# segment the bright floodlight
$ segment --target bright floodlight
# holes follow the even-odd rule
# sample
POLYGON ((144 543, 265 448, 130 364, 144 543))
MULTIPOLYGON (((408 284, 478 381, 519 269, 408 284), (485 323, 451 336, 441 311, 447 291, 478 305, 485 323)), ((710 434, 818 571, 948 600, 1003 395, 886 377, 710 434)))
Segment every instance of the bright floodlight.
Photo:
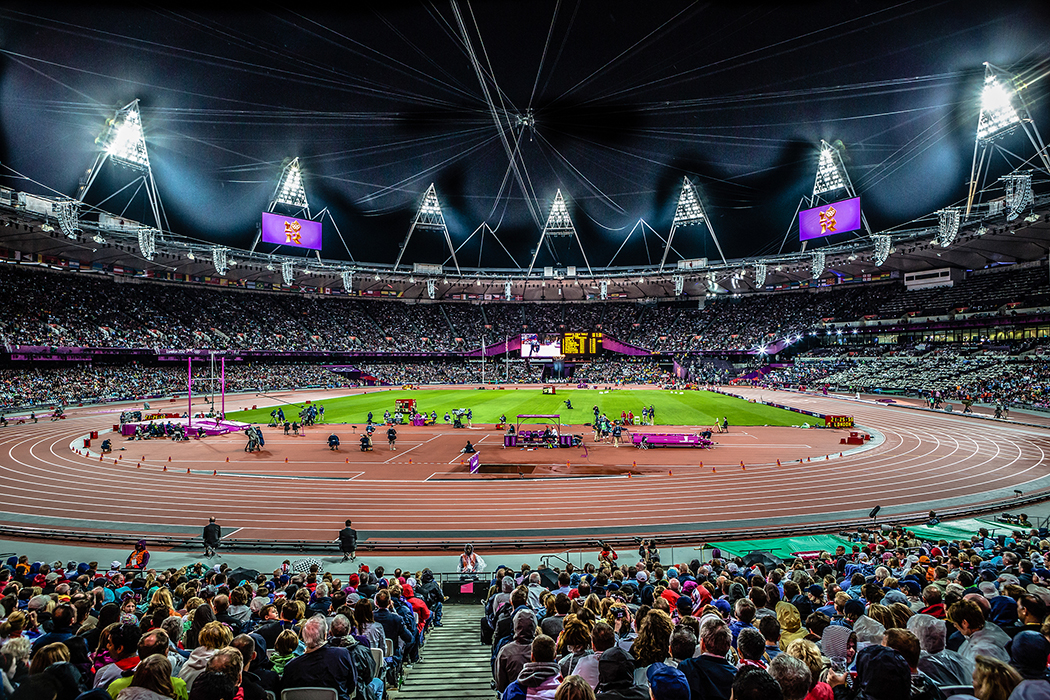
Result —
POLYGON ((704 220, 704 213, 694 186, 687 177, 683 179, 683 185, 673 221, 674 224, 681 225, 698 224, 704 220))
POLYGON ((425 194, 417 214, 416 226, 422 228, 429 228, 442 230, 446 228, 442 210, 436 192, 435 186, 432 182, 425 194))
POLYGON ((1021 119, 1013 105, 1013 89, 1002 84, 994 73, 989 70, 986 75, 981 102, 981 109, 977 131, 977 140, 982 141, 987 141, 1004 136, 1021 124, 1021 119))
POLYGON ((308 205, 307 197, 303 183, 298 156, 285 167, 278 185, 274 201, 277 203, 296 208, 307 209, 308 205))
POLYGON ((576 234, 575 229, 562 194, 558 188, 543 233, 546 236, 573 236, 576 234))
POLYGON ((102 147, 110 157, 132 167, 144 170, 149 169, 149 164, 137 99, 117 112, 115 116, 110 122, 107 130, 102 137, 102 147))
POLYGON ((813 189, 813 196, 820 195, 840 189, 846 188, 846 182, 844 177, 840 158, 835 148, 826 141, 822 141, 819 161, 813 189))

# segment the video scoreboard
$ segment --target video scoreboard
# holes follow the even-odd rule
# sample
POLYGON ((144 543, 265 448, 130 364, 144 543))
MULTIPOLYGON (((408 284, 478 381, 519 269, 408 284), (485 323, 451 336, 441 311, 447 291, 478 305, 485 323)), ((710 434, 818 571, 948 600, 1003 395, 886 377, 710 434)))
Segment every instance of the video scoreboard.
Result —
POLYGON ((541 334, 521 334, 521 357, 526 358, 548 358, 571 357, 575 358, 598 355, 602 352, 602 332, 571 332, 569 333, 541 334))
POLYGON ((576 332, 572 333, 564 333, 562 339, 562 353, 567 356, 596 355, 601 353, 602 347, 602 333, 590 332, 576 332))

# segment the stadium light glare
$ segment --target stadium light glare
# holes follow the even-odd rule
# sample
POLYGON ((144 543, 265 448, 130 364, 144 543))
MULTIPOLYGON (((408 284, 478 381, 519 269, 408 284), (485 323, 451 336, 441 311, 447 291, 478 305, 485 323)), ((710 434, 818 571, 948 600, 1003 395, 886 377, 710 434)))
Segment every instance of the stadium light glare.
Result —
POLYGON ((841 189, 847 188, 841 164, 841 159, 836 149, 826 141, 822 141, 817 171, 814 183, 813 196, 816 196, 841 189))
POLYGON ((273 202, 295 208, 308 209, 308 202, 302 178, 301 168, 298 156, 284 167, 273 202))
POLYGON ((673 221, 673 223, 680 226, 700 223, 705 219, 704 212, 699 200, 695 187, 688 178, 683 178, 683 184, 673 221))
POLYGON ((108 127, 101 138, 101 144, 104 150, 110 157, 131 167, 143 170, 149 169, 149 162, 137 99, 117 112, 114 118, 108 122, 108 127))
POLYGON ((987 71, 981 98, 981 109, 977 131, 977 140, 982 141, 988 141, 1005 136, 1021 124, 1021 119, 1013 104, 1014 90, 1002 84, 994 72, 987 71))
POLYGON ((195 255, 191 250, 187 255, 187 259, 193 261, 196 259, 195 255))

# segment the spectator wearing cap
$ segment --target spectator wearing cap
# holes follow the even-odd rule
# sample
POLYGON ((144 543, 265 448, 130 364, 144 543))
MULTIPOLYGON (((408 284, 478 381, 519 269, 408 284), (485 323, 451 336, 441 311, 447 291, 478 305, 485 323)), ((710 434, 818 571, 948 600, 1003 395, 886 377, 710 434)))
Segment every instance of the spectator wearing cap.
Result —
POLYGON ((688 682, 683 673, 676 668, 662 663, 651 664, 646 673, 650 691, 651 700, 690 700, 691 694, 688 682))
MULTIPOLYGON (((1010 663, 1020 674, 1025 680, 1041 681, 1045 684, 1050 678, 1048 674, 1047 659, 1050 655, 1050 642, 1039 632, 1026 630, 1019 633, 1014 637, 1010 653, 1010 663)), ((1044 687, 1050 696, 1050 683, 1044 687)))
POLYGON ((973 668, 978 654, 1005 662, 1009 662, 1009 656, 1005 649, 1006 640, 1000 639, 998 635, 986 628, 985 618, 980 606, 972 600, 964 599, 952 605, 948 611, 947 620, 966 638, 959 650, 960 656, 973 668))

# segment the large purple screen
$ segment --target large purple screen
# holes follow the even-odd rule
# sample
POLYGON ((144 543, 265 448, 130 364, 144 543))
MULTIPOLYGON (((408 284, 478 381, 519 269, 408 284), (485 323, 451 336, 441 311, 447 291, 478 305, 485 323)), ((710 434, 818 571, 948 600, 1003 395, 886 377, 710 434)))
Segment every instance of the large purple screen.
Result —
POLYGON ((799 212, 800 241, 802 241, 861 229, 861 215, 860 198, 858 197, 828 204, 799 212))
POLYGON ((279 245, 285 245, 316 250, 320 250, 322 246, 322 226, 320 222, 264 212, 262 216, 262 241, 279 245))

